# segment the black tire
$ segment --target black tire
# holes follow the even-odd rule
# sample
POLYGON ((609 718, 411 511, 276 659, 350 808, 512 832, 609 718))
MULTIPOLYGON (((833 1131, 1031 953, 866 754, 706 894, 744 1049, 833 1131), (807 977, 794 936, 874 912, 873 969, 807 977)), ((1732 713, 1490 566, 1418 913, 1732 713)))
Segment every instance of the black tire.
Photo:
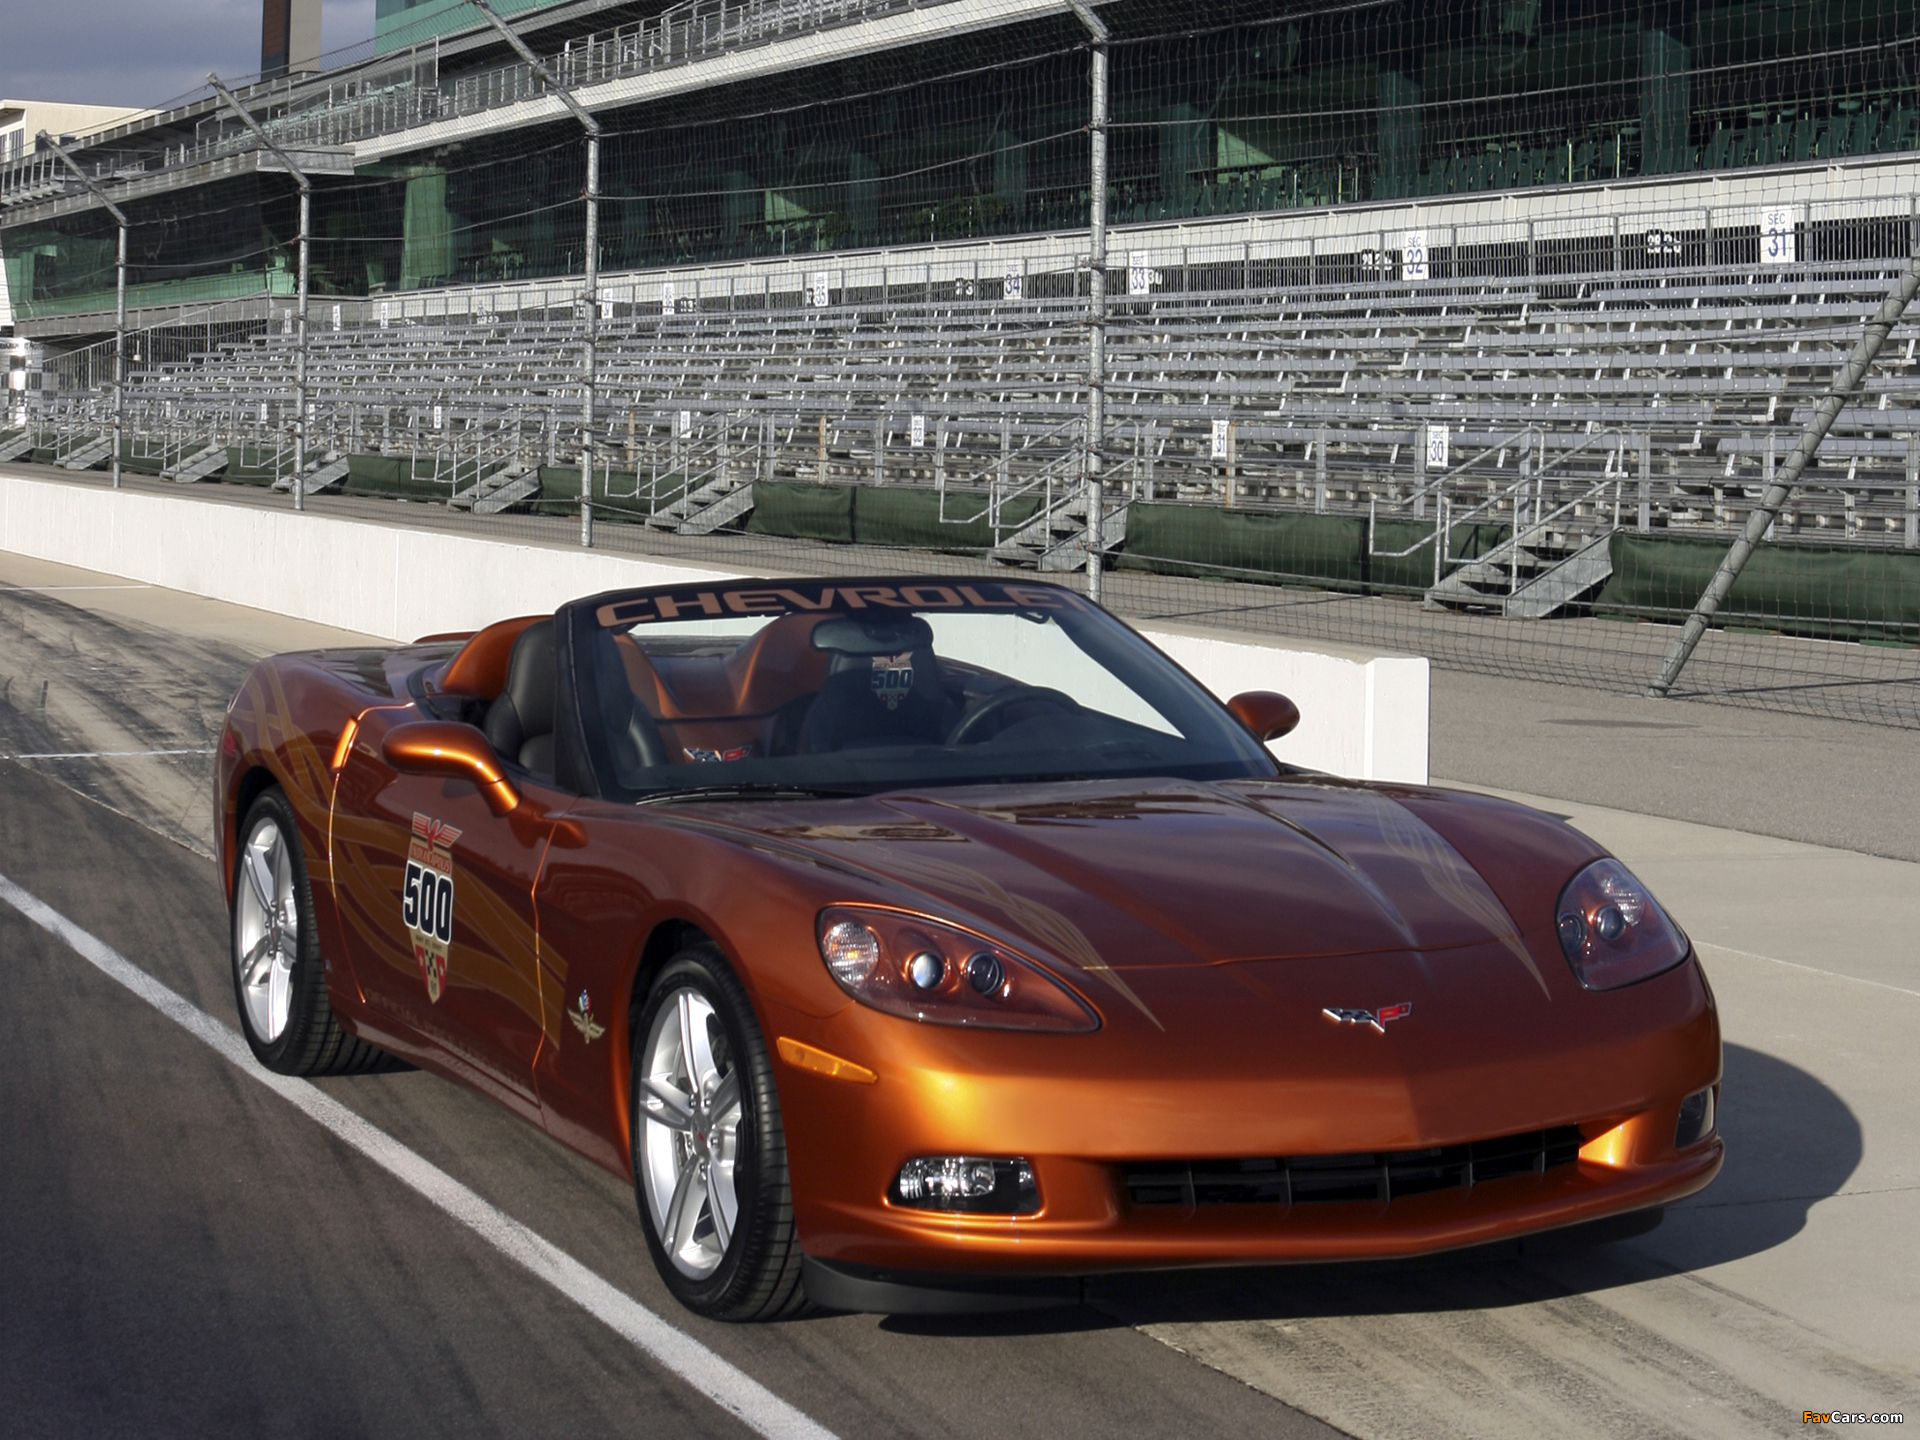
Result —
MULTIPOLYGON (((631 1146, 637 1207, 652 1258, 667 1287, 684 1306, 706 1317, 727 1321, 764 1321, 791 1317, 809 1308, 801 1284, 801 1253, 794 1221, 783 1128, 768 1049, 743 986, 716 948, 705 942, 683 948, 655 977, 632 1034, 631 1146), (689 991, 711 1009, 708 1031, 718 1077, 733 1080, 739 1104, 732 1163, 732 1189, 737 1202, 734 1225, 716 1266, 704 1274, 687 1273, 669 1254, 649 1191, 647 1130, 653 1124, 658 1145, 667 1144, 669 1126, 657 1122, 664 1111, 650 1110, 642 1085, 652 1069, 648 1057, 658 1020, 670 1005, 678 1013, 680 995, 689 991)), ((710 1222, 702 1232, 710 1244, 717 1233, 710 1222)), ((716 1201, 708 1191, 709 1212, 716 1201)))
POLYGON ((238 830, 230 921, 230 964, 242 1032, 260 1064, 280 1074, 304 1077, 369 1073, 406 1067, 375 1047, 347 1033, 333 1012, 328 997, 307 869, 292 808, 281 789, 269 788, 255 799, 238 830), (269 946, 268 969, 281 968, 286 1004, 284 1023, 274 1031, 270 979, 250 985, 250 952, 261 943, 262 915, 276 912, 284 930, 290 907, 294 935, 269 946), (287 884, 275 883, 273 905, 260 905, 249 877, 249 853, 268 842, 269 826, 284 848, 287 884), (257 932, 244 943, 244 932, 257 932), (272 958, 283 954, 286 964, 272 958))

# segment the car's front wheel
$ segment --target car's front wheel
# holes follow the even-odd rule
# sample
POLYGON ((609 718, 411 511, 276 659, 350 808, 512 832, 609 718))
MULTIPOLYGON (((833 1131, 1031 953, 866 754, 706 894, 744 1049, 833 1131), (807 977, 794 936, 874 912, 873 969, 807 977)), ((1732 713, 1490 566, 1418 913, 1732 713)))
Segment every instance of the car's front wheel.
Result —
POLYGON ((295 816, 282 790, 270 787, 253 802, 241 824, 235 863, 231 925, 232 970, 242 1030, 256 1058, 271 1071, 294 1076, 340 1075, 403 1067, 385 1053, 347 1033, 331 1009, 313 916, 313 903, 295 816))
POLYGON ((743 988, 719 951, 705 943, 684 948, 654 979, 632 1037, 632 1154, 639 1212, 656 1267, 677 1299, 700 1314, 724 1320, 763 1320, 794 1314, 805 1305, 778 1101, 767 1048, 743 988))

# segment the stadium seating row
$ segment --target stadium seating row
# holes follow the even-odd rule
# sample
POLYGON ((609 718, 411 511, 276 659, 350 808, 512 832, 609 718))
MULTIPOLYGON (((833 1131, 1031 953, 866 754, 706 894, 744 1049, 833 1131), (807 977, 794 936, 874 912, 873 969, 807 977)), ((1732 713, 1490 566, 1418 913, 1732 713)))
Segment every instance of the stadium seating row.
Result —
MULTIPOLYGON (((1107 344, 1109 492, 1115 497, 1418 519, 1437 514, 1442 493, 1454 514, 1552 531, 1530 537, 1564 558, 1615 526, 1722 532, 1742 516, 1897 275, 1894 261, 1853 261, 1772 271, 1685 267, 1450 282, 1187 290, 1175 274, 1160 293, 1112 301, 1107 344)), ((596 451, 621 484, 677 525, 738 523, 749 502, 737 492, 754 479, 986 489, 1065 502, 1087 396, 1082 302, 922 298, 775 310, 763 304, 667 314, 630 307, 602 324, 596 365, 596 451)), ((307 362, 313 457, 369 453, 403 458, 451 497, 492 476, 572 463, 580 447, 581 333, 576 321, 544 314, 318 331, 307 362)), ((1897 547, 1913 543, 1918 328, 1898 330, 1779 524, 1783 532, 1897 547)), ((287 479, 295 381, 291 339, 275 332, 144 372, 132 390, 132 431, 180 465, 213 444, 246 450, 250 474, 287 479)), ((61 419, 70 455, 103 433, 98 395, 61 419)), ((1059 525, 1043 530, 1037 553, 1073 535, 1059 525)))

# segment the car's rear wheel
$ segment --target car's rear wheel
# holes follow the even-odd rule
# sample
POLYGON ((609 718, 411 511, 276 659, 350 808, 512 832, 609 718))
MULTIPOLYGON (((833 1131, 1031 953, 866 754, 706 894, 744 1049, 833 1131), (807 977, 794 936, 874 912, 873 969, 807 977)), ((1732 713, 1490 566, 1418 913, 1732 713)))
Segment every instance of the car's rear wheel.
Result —
POLYGON ((295 817, 283 791, 270 787, 254 801, 240 827, 233 882, 231 941, 233 977, 242 1030, 255 1056, 270 1070, 296 1076, 351 1074, 399 1067, 387 1054, 347 1033, 331 1010, 313 917, 313 901, 295 817))
POLYGON ((768 1051, 743 987, 718 951, 706 943, 684 948, 654 979, 632 1037, 632 1154, 638 1206, 653 1260, 668 1287, 685 1306, 712 1318, 738 1321, 780 1318, 802 1309, 801 1256, 793 1219, 782 1124, 768 1051))

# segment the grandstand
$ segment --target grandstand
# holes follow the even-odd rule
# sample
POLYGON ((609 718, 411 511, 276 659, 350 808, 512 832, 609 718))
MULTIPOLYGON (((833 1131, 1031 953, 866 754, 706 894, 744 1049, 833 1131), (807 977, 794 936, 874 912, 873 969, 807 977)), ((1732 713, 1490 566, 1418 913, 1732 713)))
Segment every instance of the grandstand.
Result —
MULTIPOLYGON (((1537 4, 1349 7, 1099 6, 1114 36, 1103 434, 1089 437, 1086 33, 1056 0, 696 0, 664 9, 574 1, 513 16, 547 66, 606 126, 594 388, 595 516, 688 536, 741 531, 957 551, 1058 571, 1105 559, 1142 572, 1407 596, 1440 611, 1533 620, 1682 614, 1920 243, 1920 93, 1906 78, 1920 23, 1912 6, 1631 7, 1537 4), (1084 480, 1093 448, 1105 459, 1097 526, 1084 480)), ((581 508, 585 326, 580 135, 548 80, 477 29, 243 90, 241 99, 316 178, 307 489, 441 502, 497 525, 581 508)), ((296 394, 288 177, 240 125, 201 101, 82 144, 77 158, 133 212, 135 333, 125 463, 183 482, 291 485, 296 394)), ((1920 643, 1920 328, 1902 323, 1805 472, 1732 619, 1827 640, 1920 643)), ((22 329, 56 352, 0 455, 95 467, 110 458, 111 346, 100 334, 106 213, 46 155, 0 170, 0 234, 22 329)))

